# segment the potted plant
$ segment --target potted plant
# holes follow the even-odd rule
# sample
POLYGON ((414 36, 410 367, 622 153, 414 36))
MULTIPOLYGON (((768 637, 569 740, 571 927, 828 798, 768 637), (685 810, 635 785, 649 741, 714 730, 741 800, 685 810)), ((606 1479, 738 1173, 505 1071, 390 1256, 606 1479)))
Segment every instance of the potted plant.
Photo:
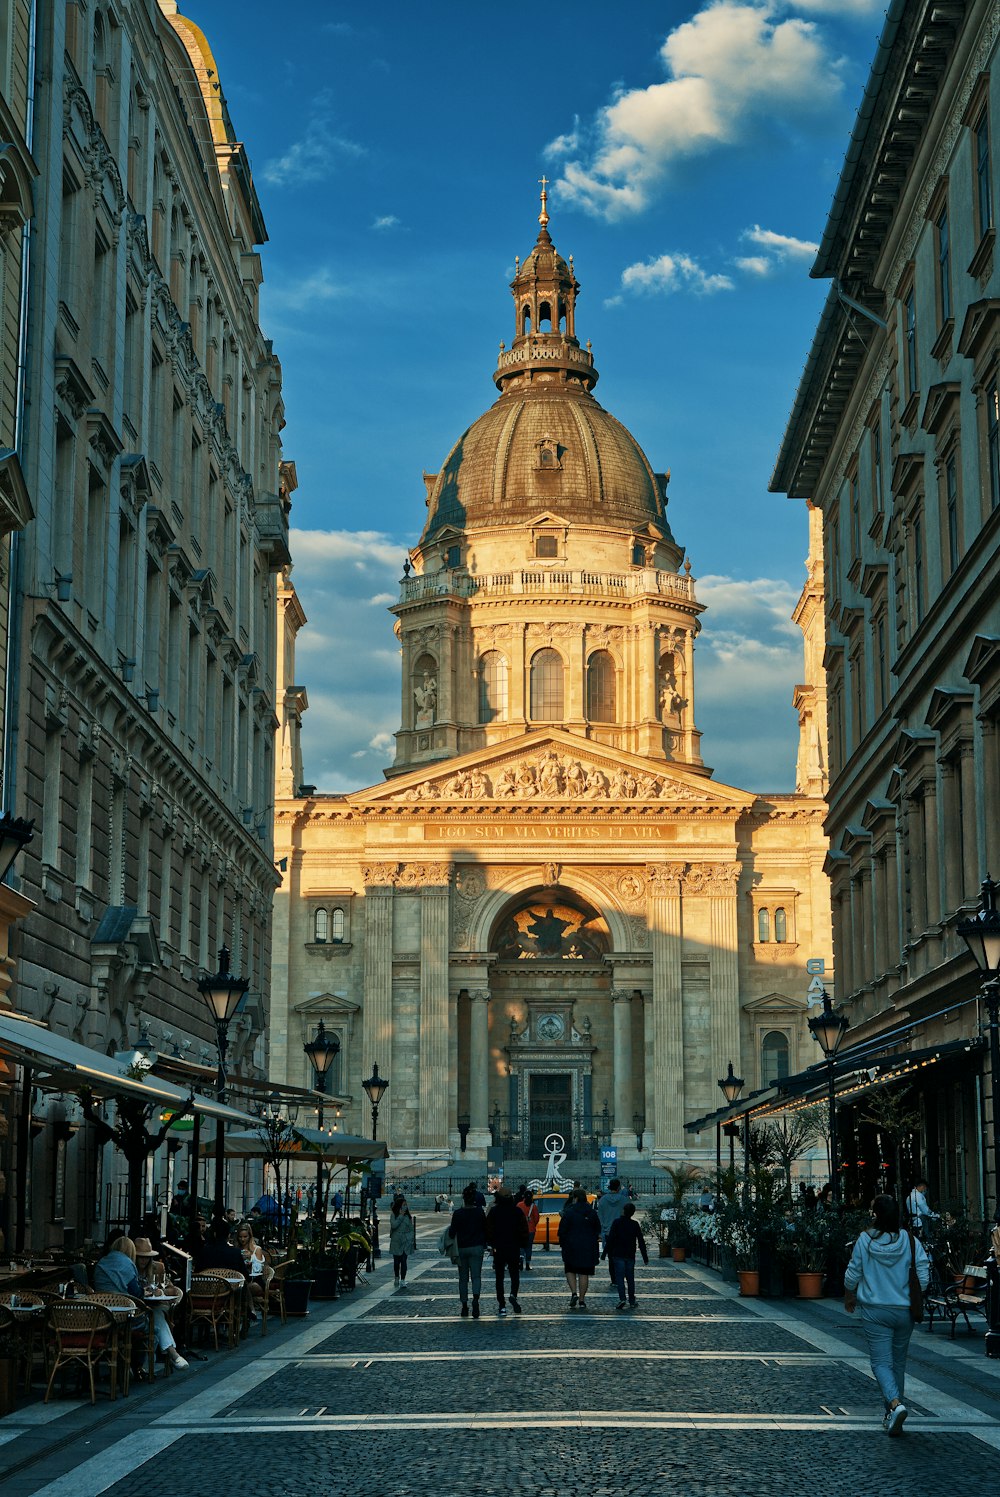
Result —
POLYGON ((823 1291, 823 1284, 832 1243, 832 1221, 828 1214, 814 1211, 805 1211, 797 1214, 787 1223, 787 1238, 788 1248, 794 1263, 798 1286, 798 1293, 800 1298, 821 1298, 823 1291))
POLYGON ((678 1209, 673 1220, 669 1225, 668 1236, 672 1257, 675 1262, 684 1262, 691 1240, 690 1220, 688 1211, 683 1207, 678 1209))
POLYGON ((287 1315, 303 1317, 309 1314, 308 1305, 314 1282, 313 1268, 307 1256, 300 1258, 296 1258, 290 1262, 284 1273, 284 1300, 287 1315))
POLYGON ((355 1224, 346 1222, 339 1224, 335 1241, 335 1248, 341 1289, 352 1290, 356 1287, 357 1271, 360 1262, 368 1258, 371 1252, 371 1242, 365 1231, 355 1224))
POLYGON ((740 1284, 740 1294, 745 1297, 756 1297, 759 1293, 759 1223, 752 1203, 727 1202, 717 1213, 719 1240, 729 1256, 740 1284))

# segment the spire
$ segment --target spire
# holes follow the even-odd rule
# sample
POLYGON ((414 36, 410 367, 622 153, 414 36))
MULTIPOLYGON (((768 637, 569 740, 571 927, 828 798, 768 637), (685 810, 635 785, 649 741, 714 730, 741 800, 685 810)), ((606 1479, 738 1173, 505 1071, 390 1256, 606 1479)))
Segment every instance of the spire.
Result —
POLYGON ((572 256, 568 264, 555 249, 549 232, 548 193, 549 179, 544 176, 538 181, 541 188, 538 236, 534 248, 523 262, 516 256, 514 280, 509 284, 515 302, 515 336, 509 351, 502 348, 493 380, 502 391, 527 385, 561 383, 566 388, 592 389, 598 378, 589 349, 581 349, 575 333, 575 304, 580 288, 574 272, 572 256))

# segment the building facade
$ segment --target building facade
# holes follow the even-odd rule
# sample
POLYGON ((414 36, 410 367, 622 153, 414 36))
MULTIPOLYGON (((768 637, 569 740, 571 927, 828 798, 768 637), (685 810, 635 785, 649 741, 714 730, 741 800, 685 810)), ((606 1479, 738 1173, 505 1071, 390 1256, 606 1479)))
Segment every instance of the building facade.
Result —
MULTIPOLYGON (((276 899, 271 1042, 274 1075, 309 1083, 302 1046, 319 1019, 342 1039, 334 1090, 351 1099, 349 1122, 362 1131, 368 1119, 360 1084, 374 1063, 391 1081, 378 1118, 395 1161, 438 1163, 500 1143, 509 1159, 538 1160, 549 1132, 562 1134, 573 1157, 595 1157, 600 1143, 614 1143, 621 1157, 664 1161, 685 1154, 684 1119, 713 1103, 730 1061, 756 1084, 804 1063, 805 960, 830 957, 820 739, 802 757, 816 771, 802 793, 765 797, 716 783, 704 763, 695 715, 695 641, 703 605, 668 518, 667 474, 655 472, 630 433, 596 402, 594 354, 576 337, 578 279, 551 241, 544 193, 537 242, 513 279, 514 341, 498 355, 496 403, 461 436, 438 473, 425 475, 428 520, 407 561, 395 615, 402 662, 402 723, 386 784, 346 795, 303 792, 299 727, 307 699, 294 679, 294 637, 305 621, 289 577, 282 590, 282 744, 276 805, 276 855, 285 875, 276 899)), ((801 688, 800 716, 811 734, 814 686, 801 688)), ((817 613, 803 594, 811 632, 817 613)))
MULTIPOLYGON (((155 1051, 212 1064, 215 1034, 195 983, 225 943, 251 990, 231 1033, 234 1063, 252 1068, 265 1062, 273 862, 271 850, 277 574, 287 562, 287 508, 279 493, 280 366, 258 323, 258 294, 265 229, 245 150, 235 134, 208 42, 169 0, 72 0, 37 8, 33 153, 39 166, 29 303, 28 386, 21 462, 35 511, 20 552, 11 657, 17 673, 17 721, 8 724, 8 792, 19 814, 36 818, 36 838, 23 860, 24 890, 38 906, 23 928, 15 1006, 61 1033, 110 1055, 143 1042, 155 1051)), ((39 1096, 32 1114, 28 1243, 37 1246, 92 1234, 108 1201, 99 1155, 71 1100, 39 1096)))
POLYGON ((874 1084, 845 1107, 841 1130, 860 1191, 876 1183, 869 1171, 881 1148, 864 1119, 879 1091, 878 1065, 913 1053, 913 1066, 896 1067, 919 1115, 906 1169, 929 1174, 935 1198, 981 1211, 996 1182, 989 1077, 975 973, 956 925, 977 910, 980 880, 997 866, 1000 799, 1000 279, 995 254, 1000 81, 997 8, 986 2, 927 4, 910 0, 892 5, 813 273, 834 281, 817 330, 771 487, 808 500, 821 512, 825 558, 830 777, 828 824, 838 998, 852 1023, 845 1050, 868 1059, 874 1084))

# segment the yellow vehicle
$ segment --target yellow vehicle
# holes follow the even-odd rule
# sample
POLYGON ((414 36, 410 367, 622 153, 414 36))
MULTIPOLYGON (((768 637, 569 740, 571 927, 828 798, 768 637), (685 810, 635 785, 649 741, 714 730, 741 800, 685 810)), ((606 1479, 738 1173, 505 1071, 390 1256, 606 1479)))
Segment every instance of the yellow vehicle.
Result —
MULTIPOLYGON (((539 1219, 534 1240, 535 1248, 558 1245, 558 1233, 560 1217, 569 1198, 568 1192, 537 1193, 533 1203, 538 1207, 539 1219)), ((597 1197, 592 1193, 588 1193, 587 1199, 592 1206, 597 1197)))

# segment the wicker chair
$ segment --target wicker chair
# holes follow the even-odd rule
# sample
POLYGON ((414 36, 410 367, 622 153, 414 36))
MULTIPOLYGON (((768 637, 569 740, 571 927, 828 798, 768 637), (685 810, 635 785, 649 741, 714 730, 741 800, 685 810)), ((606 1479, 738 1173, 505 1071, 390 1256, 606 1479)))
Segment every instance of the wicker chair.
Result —
MULTIPOLYGON (((73 1364, 86 1368, 89 1382, 91 1404, 96 1402, 94 1367, 103 1360, 112 1361, 117 1334, 114 1317, 106 1306, 86 1299, 48 1305, 46 1312, 46 1336, 53 1356, 44 1401, 49 1401, 57 1372, 63 1367, 73 1364)), ((112 1400, 116 1395, 115 1376, 112 1370, 111 1389, 112 1400)))
POLYGON ((263 1304, 265 1305, 264 1318, 266 1331, 266 1316, 268 1311, 276 1306, 279 1312, 282 1326, 286 1325, 286 1310, 284 1290, 284 1282, 285 1276, 294 1261, 289 1259, 275 1265, 271 1277, 267 1282, 263 1304))
POLYGON ((17 1360, 23 1371, 23 1391, 29 1392, 34 1366, 36 1342, 45 1355, 44 1326, 44 1309, 48 1297, 36 1291, 6 1291, 0 1298, 0 1304, 10 1312, 13 1323, 13 1335, 17 1349, 17 1360), (16 1292, 20 1308, 35 1310, 33 1314, 17 1314, 11 1308, 11 1299, 16 1292))
POLYGON ((123 1398, 129 1395, 132 1370, 132 1338, 141 1339, 143 1358, 153 1368, 153 1337, 152 1318, 144 1319, 146 1312, 142 1303, 128 1294, 108 1291, 91 1291, 87 1297, 90 1302, 100 1304, 112 1312, 115 1329, 115 1335, 110 1357, 114 1396, 120 1383, 123 1398))
POLYGON ((261 1285, 262 1292, 259 1298, 255 1298, 253 1303, 254 1308, 258 1309, 261 1317, 261 1336, 266 1335, 270 1292, 270 1287, 274 1277, 274 1270, 269 1263, 265 1263, 264 1269, 259 1281, 261 1285))
POLYGON ((235 1288, 232 1281, 237 1277, 234 1270, 223 1268, 205 1268, 200 1271, 200 1277, 213 1278, 224 1282, 229 1293, 228 1339, 231 1347, 238 1346, 244 1317, 249 1315, 249 1292, 246 1282, 235 1288))
POLYGON ((202 1323, 211 1326, 215 1350, 219 1350, 218 1327, 222 1324, 231 1330, 233 1297, 230 1286, 223 1277, 218 1277, 210 1271, 194 1276, 188 1298, 189 1327, 192 1331, 196 1324, 202 1323))

